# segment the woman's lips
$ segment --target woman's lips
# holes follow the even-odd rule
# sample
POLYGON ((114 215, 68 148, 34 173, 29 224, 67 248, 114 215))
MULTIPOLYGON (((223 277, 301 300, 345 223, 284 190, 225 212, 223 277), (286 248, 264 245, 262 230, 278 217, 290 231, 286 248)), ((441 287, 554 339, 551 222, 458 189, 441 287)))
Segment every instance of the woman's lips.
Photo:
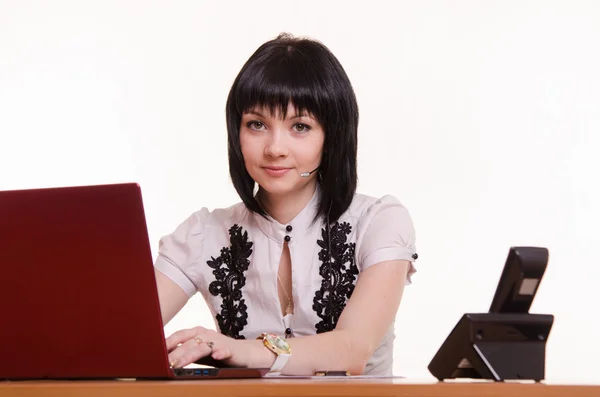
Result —
POLYGON ((290 172, 290 168, 276 167, 263 167, 263 168, 268 175, 275 177, 279 177, 284 176, 289 170, 290 172))

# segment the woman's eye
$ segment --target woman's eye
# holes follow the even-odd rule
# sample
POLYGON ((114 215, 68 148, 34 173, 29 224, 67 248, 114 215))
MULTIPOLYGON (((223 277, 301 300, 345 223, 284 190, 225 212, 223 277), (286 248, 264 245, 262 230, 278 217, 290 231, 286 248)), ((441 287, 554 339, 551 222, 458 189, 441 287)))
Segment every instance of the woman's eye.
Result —
POLYGON ((293 126, 294 131, 300 133, 307 132, 310 130, 310 126, 309 126, 305 124, 298 123, 293 126))
POLYGON ((262 129, 263 126, 264 128, 264 124, 258 121, 251 121, 247 123, 247 127, 254 130, 258 130, 262 129))

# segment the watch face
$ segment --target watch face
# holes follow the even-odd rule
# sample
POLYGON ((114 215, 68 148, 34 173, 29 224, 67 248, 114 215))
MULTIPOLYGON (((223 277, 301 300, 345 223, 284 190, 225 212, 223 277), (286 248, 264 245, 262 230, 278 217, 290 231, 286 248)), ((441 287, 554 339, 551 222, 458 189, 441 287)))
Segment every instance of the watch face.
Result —
POLYGON ((275 351, 279 354, 289 354, 291 349, 290 350, 290 345, 282 338, 274 334, 267 334, 265 337, 268 343, 272 346, 273 346, 275 351))

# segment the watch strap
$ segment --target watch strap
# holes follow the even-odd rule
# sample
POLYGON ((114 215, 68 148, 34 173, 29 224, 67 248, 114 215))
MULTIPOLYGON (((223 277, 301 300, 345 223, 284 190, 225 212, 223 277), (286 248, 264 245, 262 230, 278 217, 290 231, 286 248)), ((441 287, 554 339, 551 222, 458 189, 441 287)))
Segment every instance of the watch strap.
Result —
MULTIPOLYGON (((262 340, 265 347, 271 351, 276 357, 274 362, 266 375, 269 376, 273 376, 280 375, 283 369, 291 356, 291 352, 283 352, 279 349, 275 349, 271 343, 267 338, 269 334, 263 333, 256 339, 262 340)), ((275 334, 271 336, 276 336, 275 334)))
POLYGON ((280 354, 278 355, 277 355, 275 360, 269 371, 269 375, 273 376, 274 375, 280 375, 287 362, 291 356, 290 354, 280 354))

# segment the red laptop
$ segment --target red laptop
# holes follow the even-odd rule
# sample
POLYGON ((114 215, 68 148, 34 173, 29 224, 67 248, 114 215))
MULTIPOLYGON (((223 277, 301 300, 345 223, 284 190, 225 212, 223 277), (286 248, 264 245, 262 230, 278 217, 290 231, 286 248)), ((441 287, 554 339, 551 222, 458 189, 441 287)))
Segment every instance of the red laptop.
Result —
POLYGON ((0 191, 0 380, 41 379, 91 379, 114 378, 165 379, 202 379, 262 377, 269 369, 229 368, 189 368, 173 370, 169 367, 141 192, 137 184, 115 184, 111 185, 0 191))

